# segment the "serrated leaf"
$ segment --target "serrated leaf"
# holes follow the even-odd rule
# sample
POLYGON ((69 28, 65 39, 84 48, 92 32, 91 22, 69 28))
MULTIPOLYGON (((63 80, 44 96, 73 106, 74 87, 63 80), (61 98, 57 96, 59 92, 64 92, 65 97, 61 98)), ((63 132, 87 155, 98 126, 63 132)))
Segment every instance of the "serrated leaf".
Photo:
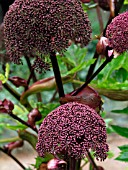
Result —
POLYGON ((115 132, 124 137, 128 138, 128 128, 118 126, 114 125, 111 125, 111 126, 115 132))
POLYGON ((107 65, 103 71, 104 74, 105 72, 104 76, 104 80, 107 80, 111 75, 113 71, 113 70, 117 70, 121 68, 124 64, 126 59, 125 59, 124 55, 121 55, 119 56, 111 61, 112 62, 108 64, 110 65, 107 65))
POLYGON ((66 50, 68 51, 64 52, 64 57, 62 58, 65 62, 66 63, 69 65, 72 65, 70 66, 75 67, 79 64, 83 63, 85 61, 85 57, 87 52, 87 49, 85 48, 81 48, 80 45, 77 45, 73 44, 66 50))
POLYGON ((128 107, 125 108, 121 110, 113 110, 110 112, 117 113, 121 114, 119 113, 124 114, 128 114, 128 107))
POLYGON ((114 159, 117 160, 125 162, 128 162, 128 152, 121 152, 119 156, 116 158, 114 159))
POLYGON ((52 154, 46 154, 45 157, 41 158, 43 157, 37 156, 36 158, 36 162, 34 166, 37 170, 38 169, 42 163, 46 163, 53 158, 54 158, 52 154))
POLYGON ((95 59, 91 59, 86 62, 84 62, 78 65, 66 73, 62 75, 65 76, 66 76, 74 74, 82 70, 83 69, 84 69, 90 65, 94 63, 95 59))
MULTIPOLYGON (((42 115, 43 120, 49 113, 60 105, 60 103, 55 102, 57 103, 51 103, 45 104, 38 102, 37 104, 37 108, 38 108, 42 115)), ((42 118, 39 122, 40 124, 42 122, 42 118)))
POLYGON ((106 157, 110 159, 114 157, 114 153, 112 151, 110 151, 108 152, 107 153, 108 156, 106 157))
POLYGON ((122 151, 127 151, 128 153, 128 145, 121 145, 123 146, 118 146, 118 148, 122 151))

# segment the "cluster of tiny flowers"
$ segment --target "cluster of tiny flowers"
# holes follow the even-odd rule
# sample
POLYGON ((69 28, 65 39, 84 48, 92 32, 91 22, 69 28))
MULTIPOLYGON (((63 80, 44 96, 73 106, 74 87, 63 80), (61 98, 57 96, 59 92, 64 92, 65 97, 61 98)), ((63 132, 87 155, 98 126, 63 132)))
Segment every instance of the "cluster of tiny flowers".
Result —
POLYGON ((0 63, 3 63, 1 64, 8 62, 9 62, 9 58, 6 53, 5 47, 4 34, 4 25, 2 22, 0 25, 0 63))
POLYGON ((40 73, 45 72, 46 72, 46 69, 47 71, 50 70, 50 63, 45 61, 44 55, 42 58, 41 58, 37 56, 35 61, 34 62, 33 67, 36 71, 40 73))
POLYGON ((82 9, 80 0, 37 0, 15 0, 15 2, 10 6, 9 10, 6 14, 4 20, 5 27, 4 30, 6 46, 7 51, 12 61, 18 64, 21 62, 20 58, 23 54, 30 53, 34 53, 38 52, 42 54, 48 54, 53 51, 58 52, 67 49, 69 40, 74 40, 72 41, 78 40, 83 45, 87 45, 90 40, 91 32, 91 28, 90 23, 87 16, 82 9))
POLYGON ((95 0, 93 1, 98 2, 98 5, 103 9, 107 11, 111 8, 109 6, 110 0, 95 0))
POLYGON ((108 26, 106 32, 106 36, 109 40, 109 46, 113 48, 114 50, 115 48, 115 51, 119 53, 123 53, 124 51, 128 50, 128 11, 127 11, 123 13, 118 15, 118 16, 114 18, 110 24, 108 26))
POLYGON ((67 155, 76 159, 82 158, 86 155, 90 148, 91 149, 95 152, 96 159, 104 160, 107 156, 106 152, 108 152, 108 146, 106 143, 106 129, 104 120, 99 116, 95 110, 86 105, 75 102, 71 102, 60 106, 49 114, 47 116, 43 121, 40 127, 38 135, 38 142, 36 147, 38 152, 40 156, 44 156, 46 152, 53 154, 56 154, 67 155))

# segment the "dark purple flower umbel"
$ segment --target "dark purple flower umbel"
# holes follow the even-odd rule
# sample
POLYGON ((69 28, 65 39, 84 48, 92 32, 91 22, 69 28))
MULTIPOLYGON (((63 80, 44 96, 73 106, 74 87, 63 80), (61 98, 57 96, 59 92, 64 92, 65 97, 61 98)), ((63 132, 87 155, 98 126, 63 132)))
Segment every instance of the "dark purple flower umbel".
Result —
POLYGON ((4 19, 4 23, 5 27, 4 30, 6 46, 7 51, 12 61, 19 64, 21 62, 20 59, 21 56, 27 53, 33 53, 37 55, 40 54, 48 54, 53 51, 58 52, 66 49, 69 45, 69 40, 77 41, 83 45, 87 45, 90 40, 91 30, 90 23, 87 16, 82 9, 81 4, 79 0, 37 0, 15 0, 15 2, 10 6, 9 10, 6 14, 4 19))
POLYGON ((109 46, 114 49, 115 49, 115 51, 119 53, 123 53, 124 51, 128 50, 128 11, 127 11, 123 13, 118 15, 118 16, 114 18, 110 24, 108 26, 106 32, 106 36, 109 40, 109 46))
POLYGON ((97 114, 95 110, 86 105, 75 102, 71 102, 60 106, 49 114, 48 115, 43 121, 43 122, 40 127, 38 135, 38 142, 36 147, 38 152, 40 156, 44 156, 46 152, 56 155, 59 154, 63 155, 67 155, 70 157, 74 157, 75 159, 82 158, 86 155, 90 148, 91 149, 95 152, 96 159, 104 160, 107 156, 106 152, 108 152, 108 146, 106 143, 106 137, 107 139, 106 132, 105 123, 103 119, 97 114))

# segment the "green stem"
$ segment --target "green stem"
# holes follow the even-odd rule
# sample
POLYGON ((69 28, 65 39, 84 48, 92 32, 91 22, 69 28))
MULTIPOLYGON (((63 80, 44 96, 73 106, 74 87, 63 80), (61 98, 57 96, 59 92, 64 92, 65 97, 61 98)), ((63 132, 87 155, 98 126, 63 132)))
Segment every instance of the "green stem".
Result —
POLYGON ((2 139, 1 138, 0 143, 5 143, 14 142, 22 139, 18 137, 12 137, 14 138, 10 138, 2 139))

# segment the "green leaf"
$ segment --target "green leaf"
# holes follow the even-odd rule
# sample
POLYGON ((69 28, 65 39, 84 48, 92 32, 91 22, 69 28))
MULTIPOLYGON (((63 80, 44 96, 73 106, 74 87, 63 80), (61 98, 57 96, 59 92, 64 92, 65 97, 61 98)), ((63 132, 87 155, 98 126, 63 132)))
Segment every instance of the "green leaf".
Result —
POLYGON ((115 132, 124 137, 128 138, 128 128, 118 126, 114 125, 111 125, 111 126, 115 132))
POLYGON ((4 83, 6 82, 6 77, 2 74, 0 74, 0 82, 1 80, 3 84, 4 83))
POLYGON ((90 65, 94 63, 95 59, 91 59, 89 60, 84 62, 78 65, 69 71, 62 75, 65 76, 66 76, 74 74, 82 70, 83 69, 84 69, 90 65))
POLYGON ((53 158, 54 158, 53 155, 49 154, 46 154, 44 158, 43 158, 39 156, 38 156, 34 159, 36 159, 36 161, 35 165, 32 165, 37 169, 38 169, 42 163, 46 163, 53 158))
POLYGON ((4 123, 0 123, 0 128, 3 127, 1 128, 5 128, 13 130, 22 130, 26 129, 26 126, 21 124, 17 125, 11 125, 7 123, 8 124, 4 123))
POLYGON ((60 103, 59 102, 53 103, 44 104, 40 102, 37 103, 37 108, 38 108, 42 115, 42 118, 38 123, 41 123, 42 121, 42 119, 44 119, 49 113, 60 105, 60 103))
MULTIPOLYGON (((127 58, 128 53, 126 52, 122 54, 116 58, 111 61, 102 71, 98 74, 97 79, 96 79, 91 82, 92 86, 94 85, 97 88, 104 89, 121 90, 128 90, 128 56, 127 58)), ((101 65, 103 62, 102 60, 101 65)), ((128 95, 127 93, 126 95, 128 95)))
POLYGON ((116 158, 114 159, 117 160, 125 162, 128 162, 128 152, 121 152, 119 156, 116 158))
POLYGON ((121 161, 128 162, 128 145, 124 145, 117 147, 121 150, 120 155, 115 159, 121 161))
POLYGON ((1 80, 3 84, 6 83, 7 79, 8 81, 10 67, 8 63, 6 65, 5 71, 5 75, 1 74, 0 75, 0 82, 1 80))
POLYGON ((128 0, 125 0, 124 3, 124 5, 127 5, 128 4, 128 0))
POLYGON ((5 76, 7 80, 8 80, 10 68, 10 66, 7 62, 5 70, 5 76))
POLYGON ((108 152, 107 153, 108 156, 106 157, 110 159, 114 157, 114 153, 112 151, 110 151, 108 152))
POLYGON ((118 146, 118 148, 122 151, 127 151, 128 153, 128 145, 121 145, 123 146, 118 146))
POLYGON ((38 169, 43 162, 43 158, 38 156, 39 157, 34 158, 36 159, 36 164, 33 166, 38 169))
POLYGON ((113 110, 110 112, 117 113, 121 114, 119 113, 124 114, 128 114, 128 107, 125 108, 121 110, 113 110))
POLYGON ((81 48, 80 45, 77 45, 73 44, 67 49, 68 50, 64 52, 64 57, 61 57, 61 58, 65 63, 66 64, 70 65, 71 67, 72 65, 72 68, 77 66, 79 64, 83 63, 85 61, 85 57, 87 52, 87 49, 85 48, 81 48))
POLYGON ((13 125, 7 124, 6 125, 4 124, 5 127, 12 130, 22 130, 26 129, 26 126, 22 124, 17 125, 13 125))

